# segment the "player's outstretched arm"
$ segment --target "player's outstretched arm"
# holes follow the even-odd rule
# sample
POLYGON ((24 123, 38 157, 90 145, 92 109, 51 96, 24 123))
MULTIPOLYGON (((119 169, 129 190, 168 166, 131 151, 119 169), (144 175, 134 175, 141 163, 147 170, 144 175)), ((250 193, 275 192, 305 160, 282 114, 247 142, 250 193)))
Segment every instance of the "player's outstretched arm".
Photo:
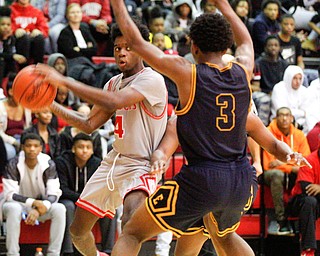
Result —
POLYGON ((207 0, 213 3, 219 9, 229 22, 231 26, 234 36, 235 43, 237 48, 235 54, 236 60, 244 65, 249 73, 250 76, 253 71, 254 63, 254 54, 253 43, 250 35, 244 23, 240 19, 234 11, 227 0, 207 0))
POLYGON ((151 157, 151 174, 154 174, 158 172, 164 173, 166 170, 167 165, 166 164, 170 158, 175 152, 179 144, 176 128, 176 124, 177 118, 176 116, 172 116, 168 121, 167 128, 166 126, 166 131, 158 147, 153 153, 151 157))
POLYGON ((136 103, 144 100, 144 96, 136 90, 130 87, 128 87, 122 90, 113 92, 93 87, 80 82, 69 78, 62 75, 53 68, 47 65, 38 63, 34 71, 45 76, 45 81, 49 83, 58 87, 65 87, 72 91, 76 95, 87 102, 91 104, 96 105, 110 113, 112 113, 121 108, 134 105, 136 103))
POLYGON ((311 166, 305 158, 300 153, 294 152, 292 150, 287 144, 275 138, 269 130, 265 126, 262 122, 259 117, 252 113, 249 113, 248 116, 246 128, 248 134, 264 149, 281 161, 294 165, 299 166, 306 165, 310 167, 311 166))
POLYGON ((115 0, 111 0, 112 9, 118 25, 124 37, 129 44, 130 48, 139 55, 153 68, 159 72, 167 76, 172 80, 179 86, 179 82, 183 79, 187 85, 190 81, 185 81, 189 76, 191 84, 191 64, 184 58, 180 56, 176 55, 170 55, 166 54, 158 48, 150 43, 144 40, 135 24, 129 15, 125 6, 124 1, 115 0))

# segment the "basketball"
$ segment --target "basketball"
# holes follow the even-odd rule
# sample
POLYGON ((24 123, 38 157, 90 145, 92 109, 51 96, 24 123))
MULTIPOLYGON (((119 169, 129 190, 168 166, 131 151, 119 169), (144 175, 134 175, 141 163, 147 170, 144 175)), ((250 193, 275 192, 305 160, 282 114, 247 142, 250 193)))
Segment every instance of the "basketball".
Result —
POLYGON ((45 82, 43 82, 44 77, 40 74, 34 73, 35 65, 29 65, 18 72, 13 82, 12 91, 13 89, 13 97, 16 102, 21 104, 24 107, 33 110, 39 109, 50 106, 56 96, 57 91, 56 87, 45 82))

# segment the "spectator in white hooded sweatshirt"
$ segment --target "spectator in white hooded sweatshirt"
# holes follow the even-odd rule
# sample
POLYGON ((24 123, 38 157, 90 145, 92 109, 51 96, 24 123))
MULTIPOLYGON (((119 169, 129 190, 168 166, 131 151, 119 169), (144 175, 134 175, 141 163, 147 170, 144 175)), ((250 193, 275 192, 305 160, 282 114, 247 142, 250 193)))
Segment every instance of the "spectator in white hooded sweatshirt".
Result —
POLYGON ((306 122, 307 107, 308 103, 307 96, 307 87, 302 86, 303 82, 303 70, 299 66, 293 65, 289 65, 286 69, 284 73, 283 80, 276 84, 273 89, 271 99, 271 121, 276 115, 276 110, 282 107, 286 107, 290 108, 294 117, 296 123, 303 128, 304 133, 307 133, 308 129, 306 122))

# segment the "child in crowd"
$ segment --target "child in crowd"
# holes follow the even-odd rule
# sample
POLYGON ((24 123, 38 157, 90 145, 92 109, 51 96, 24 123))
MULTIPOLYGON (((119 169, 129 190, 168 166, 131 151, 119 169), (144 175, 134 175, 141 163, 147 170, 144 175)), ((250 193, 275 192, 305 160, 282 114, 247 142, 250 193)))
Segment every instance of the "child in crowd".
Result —
POLYGON ((163 16, 161 8, 159 6, 155 6, 149 11, 148 16, 148 25, 150 32, 150 41, 153 42, 153 36, 157 33, 163 33, 164 40, 164 44, 166 49, 170 49, 174 46, 170 37, 164 34, 165 27, 164 26, 164 16, 163 16))
POLYGON ((12 34, 10 14, 10 9, 6 7, 2 7, 0 11, 0 84, 2 84, 3 78, 7 76, 9 72, 17 72, 15 62, 22 64, 28 60, 22 55, 16 53, 16 46, 15 48, 16 40, 12 34))
MULTIPOLYGON (((28 62, 33 61, 33 63, 42 63, 45 52, 44 49, 45 43, 45 39, 48 35, 49 28, 45 17, 42 11, 41 11, 30 4, 30 0, 16 0, 11 6, 11 13, 12 29, 16 39, 16 44, 17 52, 21 54, 27 58, 28 62)), ((20 65, 21 69, 29 64, 26 62, 20 65)))

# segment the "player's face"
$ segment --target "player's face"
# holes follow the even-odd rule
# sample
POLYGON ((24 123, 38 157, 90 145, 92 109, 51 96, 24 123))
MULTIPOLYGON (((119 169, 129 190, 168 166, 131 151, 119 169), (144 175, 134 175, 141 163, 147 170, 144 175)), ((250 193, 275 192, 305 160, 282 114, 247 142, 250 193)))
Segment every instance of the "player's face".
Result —
POLYGON ((266 16, 270 19, 272 20, 276 20, 278 18, 279 10, 278 5, 274 3, 269 3, 263 11, 266 16))
POLYGON ((249 10, 249 6, 247 1, 240 1, 236 7, 236 12, 238 16, 243 18, 248 16, 249 10))
POLYGON ((77 141, 76 141, 74 146, 73 146, 72 150, 75 155, 75 158, 85 162, 87 162, 93 154, 93 144, 91 141, 85 140, 79 140, 77 141))
POLYGON ((164 32, 164 19, 161 17, 157 18, 154 18, 151 23, 150 25, 150 29, 151 33, 164 32))
POLYGON ((292 87, 294 90, 298 90, 302 83, 302 76, 301 74, 297 74, 293 77, 292 82, 292 87))
POLYGON ((61 58, 57 58, 56 63, 55 61, 54 67, 58 72, 64 75, 66 71, 66 65, 65 61, 61 58))
POLYGON ((36 159, 39 154, 42 150, 42 146, 40 141, 33 139, 27 139, 24 144, 23 146, 22 144, 22 149, 25 153, 25 158, 28 159, 36 159))
POLYGON ((127 42, 123 36, 120 36, 115 39, 114 46, 114 55, 116 62, 117 65, 120 71, 123 72, 126 77, 134 74, 139 70, 135 70, 140 61, 141 63, 141 58, 130 49, 127 42))
POLYGON ((294 32, 295 28, 295 23, 294 19, 290 18, 284 18, 281 23, 281 29, 284 34, 292 34, 294 32))
POLYGON ((42 124, 50 124, 50 123, 52 119, 52 112, 48 108, 43 110, 37 114, 38 121, 42 124))

